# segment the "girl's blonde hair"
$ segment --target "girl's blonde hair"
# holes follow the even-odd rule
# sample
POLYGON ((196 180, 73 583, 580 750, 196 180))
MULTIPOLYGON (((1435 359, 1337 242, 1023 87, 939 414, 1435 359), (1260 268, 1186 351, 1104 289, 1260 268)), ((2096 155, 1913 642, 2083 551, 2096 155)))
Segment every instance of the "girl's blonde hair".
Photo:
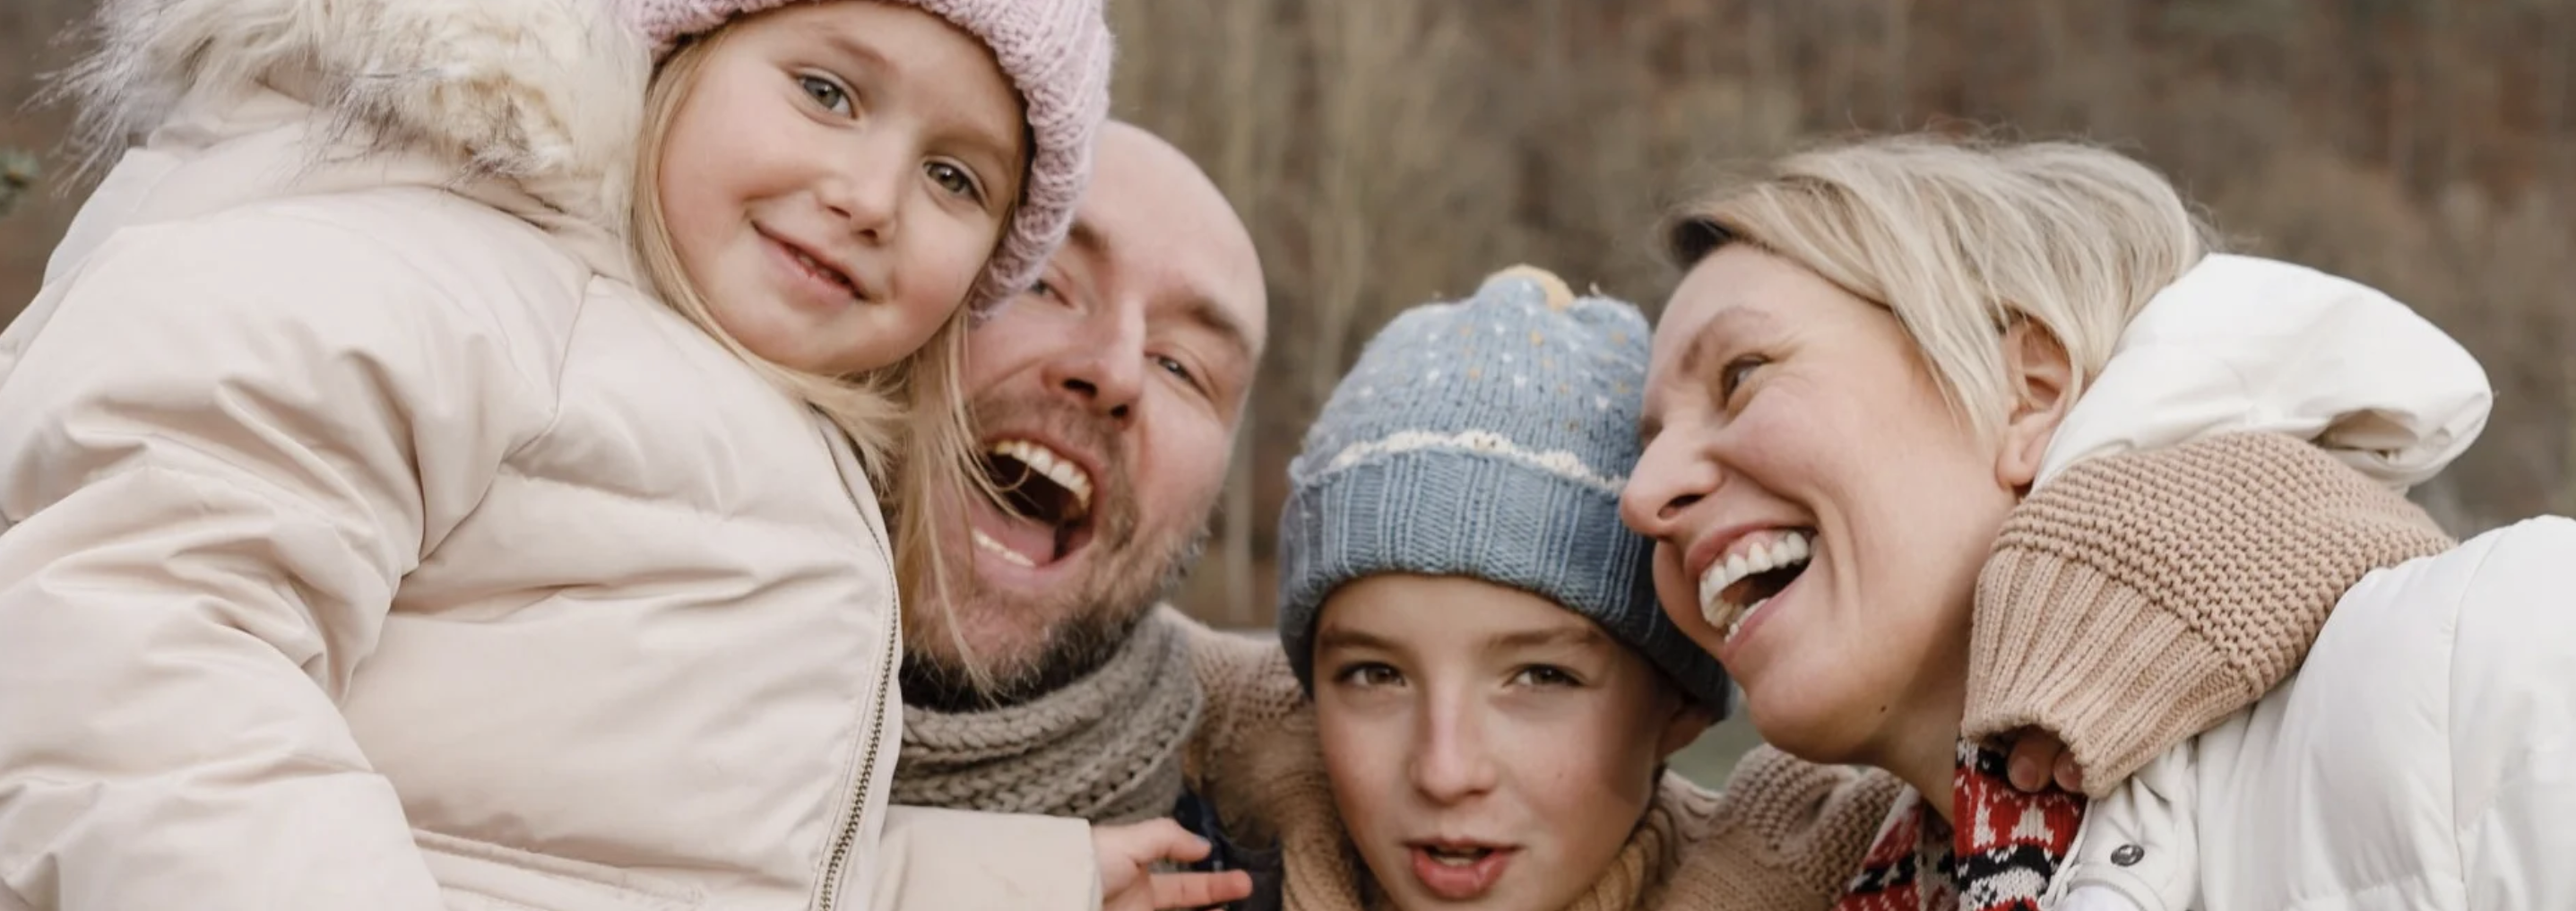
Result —
POLYGON ((1730 182, 1682 206, 1661 232, 1666 255, 1686 270, 1725 245, 1742 243, 1791 261, 1855 295, 1890 310, 1914 342, 1952 406, 1982 438, 1998 432, 2008 409, 2004 330, 2019 321, 2035 322, 2066 348, 2080 388, 2106 365, 2124 328, 2154 295, 2219 247, 2214 233, 2161 174, 2134 160, 2106 149, 2069 142, 2011 143, 1911 134, 1848 141, 1783 156, 1749 179, 1730 182))
POLYGON ((857 376, 827 376, 785 366, 751 351, 718 323, 705 297, 686 273, 670 235, 658 192, 664 146, 679 109, 695 87, 706 60, 730 29, 724 26, 677 47, 654 74, 648 93, 636 164, 630 231, 633 250, 653 293, 766 378, 810 403, 849 436, 877 490, 888 490, 897 580, 921 580, 929 591, 905 591, 903 596, 936 603, 967 678, 980 691, 991 690, 991 675, 964 639, 951 602, 937 504, 942 496, 1001 498, 981 468, 980 446, 966 404, 961 373, 970 314, 962 302, 919 351, 896 364, 857 376))

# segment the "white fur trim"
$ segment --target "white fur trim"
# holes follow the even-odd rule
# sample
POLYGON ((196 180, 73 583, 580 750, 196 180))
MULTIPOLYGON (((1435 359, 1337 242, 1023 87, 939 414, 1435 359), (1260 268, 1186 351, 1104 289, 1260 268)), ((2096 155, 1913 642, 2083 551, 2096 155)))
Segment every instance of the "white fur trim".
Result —
POLYGON ((619 21, 606 0, 103 0, 91 23, 100 48, 76 64, 51 92, 81 105, 76 138, 92 167, 106 164, 193 100, 221 101, 263 83, 305 95, 345 136, 381 146, 415 147, 460 160, 475 173, 509 178, 552 206, 615 231, 623 225, 651 58, 641 39, 619 21))
POLYGON ((1441 450, 1478 453, 1504 457, 1615 495, 1620 493, 1626 480, 1624 476, 1606 475, 1594 470, 1574 453, 1562 450, 1535 451, 1523 447, 1492 431, 1471 430, 1452 433, 1404 431, 1344 448, 1314 477, 1321 478, 1380 457, 1416 451, 1441 450))

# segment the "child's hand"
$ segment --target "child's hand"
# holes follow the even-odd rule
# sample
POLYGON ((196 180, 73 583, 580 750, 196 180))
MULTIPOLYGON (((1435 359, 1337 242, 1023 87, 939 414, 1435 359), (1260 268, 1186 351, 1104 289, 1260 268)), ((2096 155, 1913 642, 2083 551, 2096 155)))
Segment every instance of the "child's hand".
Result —
POLYGON ((2047 789, 2052 782, 2059 788, 2071 793, 2082 793, 2083 783, 2081 771, 2072 754, 2058 736, 2044 729, 2033 727, 2015 731, 2007 765, 2008 778, 2014 787, 2025 792, 2036 793, 2047 789))
POLYGON ((1151 866, 1159 861, 1193 863, 1207 856, 1212 846, 1168 818, 1121 826, 1094 826, 1092 832, 1103 892, 1102 911, 1155 911, 1202 908, 1239 900, 1252 894, 1250 875, 1241 871, 1206 873, 1151 873, 1151 866))

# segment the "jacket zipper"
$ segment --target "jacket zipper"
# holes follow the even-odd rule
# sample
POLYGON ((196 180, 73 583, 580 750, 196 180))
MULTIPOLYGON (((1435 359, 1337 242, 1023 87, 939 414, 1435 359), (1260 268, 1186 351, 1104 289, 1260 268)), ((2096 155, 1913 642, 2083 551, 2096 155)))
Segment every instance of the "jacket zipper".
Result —
MULTIPOLYGON (((856 781, 850 797, 847 818, 835 840, 820 882, 815 911, 832 911, 836 908, 840 882, 851 860, 864 818, 874 770, 880 756, 895 668, 901 659, 901 624, 902 596, 892 561, 890 543, 878 534, 874 525, 864 520, 867 509, 853 492, 853 505, 860 507, 863 521, 886 573, 887 584, 894 595, 894 609, 889 612, 872 715, 856 781)), ((838 462, 842 453, 838 439, 828 439, 838 462)), ((842 465, 846 492, 849 466, 842 465)))
POLYGON ((886 707, 895 662, 899 659, 900 603, 888 623, 888 642, 881 665, 874 715, 869 730, 857 781, 851 799, 848 818, 835 842, 825 869, 817 911, 832 911, 836 906, 836 894, 844 871, 848 865, 861 827, 874 767, 879 757, 887 714, 886 707))

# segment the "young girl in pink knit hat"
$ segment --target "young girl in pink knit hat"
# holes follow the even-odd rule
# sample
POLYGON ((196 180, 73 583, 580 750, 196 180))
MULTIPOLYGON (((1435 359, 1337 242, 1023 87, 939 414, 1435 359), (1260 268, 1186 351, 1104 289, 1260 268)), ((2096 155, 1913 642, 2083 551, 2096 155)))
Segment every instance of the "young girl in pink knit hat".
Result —
POLYGON ((793 909, 1195 906, 1233 898, 1242 876, 1147 877, 1147 865, 1205 850, 1171 823, 1094 831, 1081 821, 888 807, 888 782, 900 739, 898 553, 878 505, 879 484, 944 474, 887 468, 968 456, 953 372, 962 322, 1012 296, 1065 234, 1105 104, 1110 45, 1097 0, 335 0, 105 0, 96 50, 64 83, 105 177, 50 260, 43 288, 0 345, 0 908, 793 909))

